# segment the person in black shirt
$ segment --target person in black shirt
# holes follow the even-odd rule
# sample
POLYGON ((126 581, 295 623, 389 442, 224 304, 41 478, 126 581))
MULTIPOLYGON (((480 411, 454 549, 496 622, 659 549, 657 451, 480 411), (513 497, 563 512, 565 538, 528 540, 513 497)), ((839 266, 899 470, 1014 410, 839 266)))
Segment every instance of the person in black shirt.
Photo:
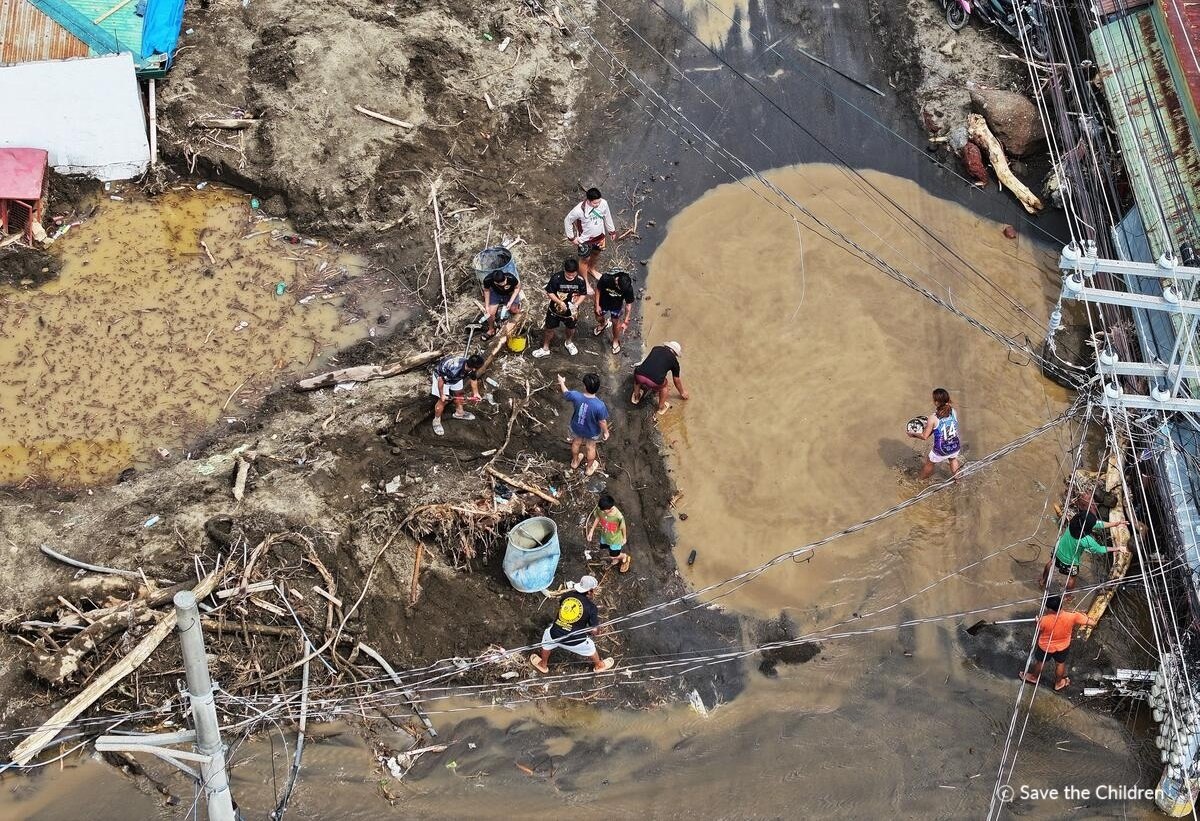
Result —
POLYGON ((488 326, 486 336, 491 337, 495 332, 495 322, 498 315, 501 322, 505 321, 509 314, 518 314, 521 310, 521 298, 522 288, 516 276, 509 271, 497 270, 487 274, 482 283, 485 310, 487 314, 488 326))
POLYGON ((536 359, 550 355, 550 346, 555 336, 555 329, 562 325, 565 330, 565 348, 572 357, 578 353, 578 349, 574 343, 578 316, 578 308, 587 295, 587 285, 585 279, 579 273, 579 264, 575 258, 569 258, 564 261, 563 270, 552 275, 545 289, 549 302, 545 321, 543 346, 532 354, 536 359))
POLYGON ((647 391, 656 391, 658 398, 658 415, 663 415, 670 406, 667 397, 667 374, 672 375, 675 388, 681 399, 687 400, 689 396, 681 379, 681 370, 679 362, 681 347, 677 341, 671 341, 663 345, 653 347, 641 364, 634 369, 634 386, 630 401, 637 405, 647 391))
POLYGON ((540 652, 529 657, 530 664, 542 674, 549 672, 548 661, 553 649, 563 649, 590 660, 596 673, 611 669, 615 663, 613 657, 601 659, 593 639, 594 631, 599 623, 598 611, 591 597, 598 584, 597 578, 586 574, 573 587, 572 591, 560 598, 555 620, 543 633, 540 652))
POLYGON ((630 275, 624 271, 617 270, 606 273, 599 277, 594 293, 595 309, 597 324, 593 334, 600 337, 607 328, 612 327, 612 354, 619 354, 621 350, 620 337, 628 325, 635 299, 630 275))

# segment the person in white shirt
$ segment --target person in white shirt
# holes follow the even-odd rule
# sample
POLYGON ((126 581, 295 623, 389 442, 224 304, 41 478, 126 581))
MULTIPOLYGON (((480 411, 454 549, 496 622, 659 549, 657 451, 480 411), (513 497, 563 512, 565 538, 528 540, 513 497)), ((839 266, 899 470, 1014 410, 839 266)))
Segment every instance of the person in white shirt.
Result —
POLYGON ((600 254, 605 247, 606 234, 616 242, 617 234, 609 205, 602 195, 599 189, 593 187, 586 191, 585 198, 568 213, 564 220, 564 230, 566 238, 577 246, 581 272, 587 285, 587 293, 592 294, 600 254))

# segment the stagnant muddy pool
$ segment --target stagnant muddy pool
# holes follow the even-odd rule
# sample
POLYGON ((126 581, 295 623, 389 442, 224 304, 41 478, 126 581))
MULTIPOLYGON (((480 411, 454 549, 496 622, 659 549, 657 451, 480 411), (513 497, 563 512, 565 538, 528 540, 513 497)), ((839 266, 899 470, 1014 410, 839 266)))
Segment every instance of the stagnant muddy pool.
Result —
POLYGON ((39 287, 0 287, 0 484, 27 480, 77 485, 110 480, 122 469, 171 456, 183 444, 223 416, 235 420, 252 408, 254 397, 283 373, 302 370, 366 334, 380 316, 391 317, 393 294, 365 285, 363 260, 320 242, 298 239, 285 222, 267 219, 250 205, 251 196, 212 184, 201 190, 183 188, 149 200, 132 193, 105 195, 94 215, 71 227, 53 248, 64 263, 59 277, 39 287))
MULTIPOLYGON (((763 675, 751 658, 746 689, 732 701, 700 688, 710 714, 702 717, 685 702, 648 712, 607 711, 571 701, 498 705, 442 704, 432 715, 449 750, 424 758, 403 782, 395 782, 347 728, 329 727, 309 751, 290 815, 301 818, 576 816, 583 817, 978 817, 987 812, 1029 633, 1010 628, 968 637, 956 618, 896 629, 898 622, 1020 600, 1036 595, 1036 575, 1056 534, 1053 511, 1074 429, 1048 434, 921 505, 779 568, 721 600, 726 608, 788 622, 799 635, 847 623, 862 634, 822 642, 815 658, 763 675)), ((968 461, 980 458, 1064 410, 1069 398, 1022 358, 762 200, 760 185, 719 186, 675 217, 652 261, 644 330, 648 344, 678 338, 692 399, 670 411, 661 426, 679 491, 678 556, 697 550, 695 566, 680 568, 694 586, 703 586, 890 507, 916 492, 921 449, 903 434, 907 418, 926 411, 932 386, 946 386, 959 403, 968 461)), ((1004 334, 1034 333, 1055 292, 1052 250, 1004 238, 1001 227, 927 194, 910 182, 869 172, 861 180, 828 165, 775 171, 770 179, 830 224, 865 241, 872 251, 1004 334), (909 222, 878 191, 917 217, 909 222)), ((1131 760, 1128 717, 1044 692, 1035 701, 1011 783, 1053 788, 1147 784, 1131 760)), ((182 817, 193 796, 179 781, 180 806, 168 808, 94 761, 71 758, 30 780, 9 780, 0 805, 11 818, 64 818, 87 809, 93 818, 182 817)), ((233 787, 251 817, 265 817, 288 764, 281 743, 261 737, 237 747, 233 787)), ((1063 817, 1084 801, 1042 800, 1013 804, 1012 811, 1038 818, 1063 817)), ((1090 802, 1087 817, 1147 817, 1147 802, 1090 802)), ((1081 657, 1100 653, 1094 641, 1080 648, 1081 657)))

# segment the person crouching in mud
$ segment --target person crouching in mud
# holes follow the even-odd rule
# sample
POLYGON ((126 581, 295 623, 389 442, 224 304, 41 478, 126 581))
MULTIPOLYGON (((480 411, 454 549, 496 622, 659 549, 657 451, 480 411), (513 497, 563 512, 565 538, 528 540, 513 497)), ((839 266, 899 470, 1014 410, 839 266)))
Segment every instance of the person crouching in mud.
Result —
POLYGON ((598 584, 597 578, 586 574, 574 585, 572 590, 559 599, 557 614, 555 620, 543 633, 542 646, 538 654, 530 655, 529 662, 535 669, 544 674, 549 672, 548 660, 553 649, 563 649, 592 661, 594 672, 601 672, 611 669, 615 663, 612 657, 600 659, 593 637, 593 632, 599 623, 598 609, 592 600, 592 595, 598 584))
POLYGON ((911 437, 923 440, 933 439, 933 446, 925 458, 919 478, 923 480, 930 478, 937 464, 947 462, 952 475, 957 475, 960 469, 960 455, 961 445, 957 415, 948 392, 942 388, 937 388, 931 393, 935 406, 934 414, 929 417, 921 433, 908 433, 911 437))

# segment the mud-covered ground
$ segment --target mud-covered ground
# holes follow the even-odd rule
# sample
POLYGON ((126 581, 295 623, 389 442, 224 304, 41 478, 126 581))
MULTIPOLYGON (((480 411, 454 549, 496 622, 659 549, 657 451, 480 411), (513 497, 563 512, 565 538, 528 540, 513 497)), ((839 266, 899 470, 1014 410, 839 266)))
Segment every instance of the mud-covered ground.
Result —
MULTIPOLYGON (((651 409, 627 403, 636 340, 614 357, 584 318, 574 359, 561 352, 542 362, 502 353, 489 373, 501 385, 471 424, 446 419, 446 436, 434 437, 426 369, 342 391, 299 393, 281 385, 247 425, 212 431, 187 449, 188 458, 138 474, 128 470, 113 488, 8 490, 0 502, 0 538, 7 547, 0 604, 10 629, 23 618, 73 619, 56 595, 83 603, 71 570, 40 555, 42 544, 78 559, 178 582, 212 568, 220 555, 251 549, 273 534, 296 534, 271 545, 282 572, 312 572, 301 545, 312 544, 347 607, 367 588, 345 634, 370 643, 400 670, 453 656, 474 657, 490 645, 512 648, 536 641, 553 615, 546 598, 515 593, 501 574, 504 529, 540 503, 533 497, 484 531, 464 531, 435 518, 423 532, 410 518, 419 507, 442 503, 489 507, 500 484, 482 470, 496 448, 495 468, 559 492, 564 502, 552 510, 563 541, 558 583, 592 572, 604 579, 598 598, 603 614, 624 612, 686 592, 670 554, 671 490, 651 409), (559 372, 575 384, 589 370, 602 374, 614 438, 603 446, 603 471, 588 480, 569 469, 564 405, 553 382, 559 372), (629 519, 633 568, 626 576, 585 566, 582 522, 601 488, 613 494, 629 519), (231 498, 237 455, 256 453, 243 502, 231 498), (422 561, 413 586, 416 535, 424 533, 422 561)), ((392 12, 354 1, 323 6, 218 0, 206 8, 189 8, 183 28, 192 30, 160 95, 160 145, 174 172, 237 182, 260 195, 268 212, 285 213, 307 232, 321 231, 355 245, 411 295, 417 318, 385 338, 371 338, 336 357, 335 367, 394 361, 430 348, 461 350, 478 293, 469 259, 487 243, 520 236, 517 254, 537 327, 544 308, 539 285, 570 249, 560 238, 561 217, 594 175, 602 109, 573 63, 578 40, 529 4, 401 3, 392 12), (440 235, 448 295, 443 308, 429 192, 435 184, 445 225, 440 235), (246 115, 258 121, 240 132, 192 128, 196 118, 246 115), (355 104, 413 123, 412 130, 385 124, 355 112, 355 104), (444 313, 451 318, 449 333, 437 323, 444 313)), ((137 641, 151 625, 133 623, 105 643, 63 685, 51 688, 28 672, 32 661, 57 649, 52 639, 10 643, 0 668, 1 721, 8 727, 36 724, 137 641)), ((604 654, 659 654, 694 646, 695 636, 740 638, 736 621, 704 609, 602 644, 604 654)), ((270 641, 228 631, 210 637, 217 681, 236 682, 281 665, 270 641)), ((167 641, 131 685, 114 688, 103 709, 153 706, 179 662, 174 642, 167 641)), ((724 671, 706 685, 713 698, 739 688, 736 671, 724 671)), ((286 626, 289 620, 247 603, 240 618, 286 626)), ((636 287, 644 285, 633 238, 615 253, 634 269, 636 287)), ((620 222, 627 223, 632 209, 623 191, 608 192, 620 222)), ((617 700, 675 696, 620 690, 617 700)))

